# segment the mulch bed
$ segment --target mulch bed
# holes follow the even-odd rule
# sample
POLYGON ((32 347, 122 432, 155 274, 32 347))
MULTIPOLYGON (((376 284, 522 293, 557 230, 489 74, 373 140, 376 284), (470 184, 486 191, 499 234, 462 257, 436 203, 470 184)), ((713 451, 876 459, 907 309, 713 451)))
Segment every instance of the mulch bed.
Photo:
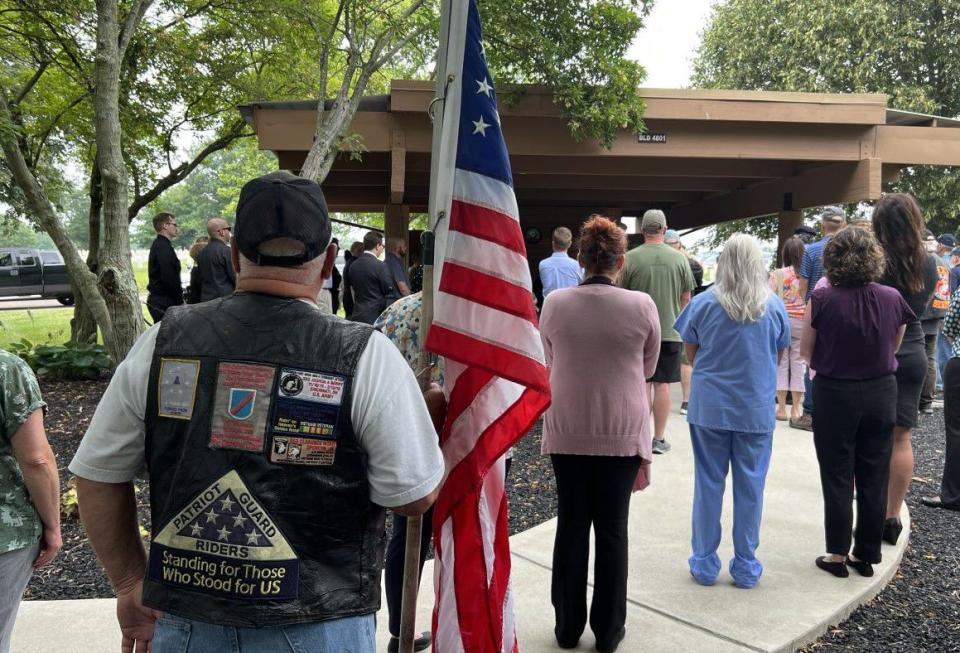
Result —
MULTIPOLYGON (((960 651, 960 513, 924 508, 919 502, 920 496, 938 493, 944 453, 944 429, 942 409, 921 417, 920 427, 914 432, 915 477, 908 502, 913 518, 913 531, 901 568, 887 588, 877 597, 804 651, 872 652, 960 651)), ((92 552, 78 519, 63 521, 64 549, 52 564, 34 574, 24 597, 29 600, 74 599, 112 597, 112 590, 92 552)), ((556 490, 549 458, 540 454, 540 424, 515 447, 512 467, 507 482, 510 499, 510 534, 521 532, 555 516, 556 490)), ((40 384, 49 407, 46 420, 47 434, 57 456, 62 484, 70 477, 67 468, 107 382, 45 382, 40 384)), ((149 504, 145 483, 139 483, 138 501, 141 523, 149 529, 149 504)))

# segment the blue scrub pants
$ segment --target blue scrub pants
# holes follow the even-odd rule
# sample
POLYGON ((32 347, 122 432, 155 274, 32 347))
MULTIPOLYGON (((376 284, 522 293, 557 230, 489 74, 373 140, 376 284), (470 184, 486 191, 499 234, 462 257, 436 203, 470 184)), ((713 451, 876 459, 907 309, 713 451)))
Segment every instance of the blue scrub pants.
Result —
POLYGON ((813 415, 812 384, 809 374, 809 368, 806 368, 804 374, 804 382, 805 390, 804 399, 802 405, 804 415, 813 415))
POLYGON ((937 370, 936 391, 940 392, 944 390, 944 385, 943 380, 946 366, 952 355, 951 345, 942 331, 942 322, 938 336, 936 354, 936 366, 937 370))
POLYGON ((741 432, 690 425, 695 467, 695 487, 692 518, 692 554, 689 561, 690 570, 696 581, 704 585, 713 585, 720 571, 721 563, 717 552, 721 536, 720 519, 728 469, 732 469, 734 508, 733 533, 735 556, 730 562, 729 571, 738 587, 749 588, 755 586, 764 568, 754 555, 758 545, 763 502, 763 492, 772 449, 772 433, 741 432))

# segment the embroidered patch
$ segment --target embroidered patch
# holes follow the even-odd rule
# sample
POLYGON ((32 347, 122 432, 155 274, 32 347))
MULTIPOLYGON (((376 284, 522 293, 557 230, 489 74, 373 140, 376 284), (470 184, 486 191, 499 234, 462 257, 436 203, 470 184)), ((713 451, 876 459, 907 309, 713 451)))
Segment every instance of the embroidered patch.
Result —
POLYGON ((299 584, 299 560, 280 530, 245 485, 236 471, 230 471, 202 492, 166 524, 151 544, 149 560, 149 576, 153 581, 210 595, 239 599, 280 600, 296 598, 299 584))
POLYGON ((271 366, 242 363, 220 362, 217 369, 217 380, 210 434, 210 446, 214 448, 232 449, 245 451, 262 452, 265 444, 265 434, 270 405, 269 401, 276 372, 275 368, 271 366))
POLYGON ((334 462, 337 442, 323 439, 299 437, 275 436, 273 438, 270 458, 271 462, 279 464, 310 465, 332 465, 334 462))
POLYGON ((311 436, 319 438, 336 439, 336 427, 346 380, 344 376, 287 368, 282 368, 280 372, 280 380, 274 401, 273 413, 271 419, 271 433, 278 435, 292 435, 311 436))
POLYGON ((197 382, 200 370, 200 361, 192 359, 161 358, 158 382, 158 416, 177 419, 190 420, 193 415, 196 394, 197 382))

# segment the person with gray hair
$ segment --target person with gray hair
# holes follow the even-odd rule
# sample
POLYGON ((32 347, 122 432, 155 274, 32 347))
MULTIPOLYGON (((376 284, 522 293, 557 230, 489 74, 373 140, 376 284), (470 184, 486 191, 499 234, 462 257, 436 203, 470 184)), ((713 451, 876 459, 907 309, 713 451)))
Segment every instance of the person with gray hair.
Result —
POLYGON ((693 372, 687 419, 693 444, 695 480, 692 526, 692 554, 688 561, 691 575, 702 585, 714 585, 722 566, 717 552, 721 535, 720 520, 727 473, 732 470, 734 506, 733 540, 735 553, 728 570, 738 588, 754 588, 764 570, 755 553, 758 546, 764 486, 772 449, 778 362, 790 344, 790 327, 784 304, 768 285, 768 273, 758 241, 751 236, 736 233, 726 244, 718 261, 716 283, 708 290, 694 297, 673 325, 682 337, 693 372))
POLYGON ((197 264, 199 271, 201 287, 200 298, 202 302, 230 295, 236 286, 236 275, 231 258, 230 248, 231 226, 221 218, 212 218, 207 223, 207 230, 209 237, 209 244, 201 251, 197 264))
POLYGON ((661 346, 656 371, 648 381, 654 419, 653 454, 664 454, 672 447, 665 439, 665 431, 671 405, 669 384, 681 381, 681 357, 682 344, 680 335, 673 326, 679 313, 689 302, 696 283, 686 256, 664 242, 667 225, 663 211, 654 209, 646 211, 641 220, 641 231, 645 240, 643 244, 627 253, 623 270, 619 283, 621 287, 647 293, 652 297, 658 309, 661 326, 661 346))
POLYGON ((398 349, 372 327, 320 313, 314 300, 335 263, 327 205, 317 183, 286 173, 273 173, 247 182, 238 199, 232 263, 238 274, 237 292, 211 302, 171 309, 162 322, 143 333, 116 371, 69 468, 76 476, 80 512, 88 537, 117 594, 117 615, 122 635, 121 650, 207 652, 242 650, 251 653, 288 650, 292 641, 305 651, 372 651, 383 561, 385 507, 405 515, 420 515, 432 505, 445 470, 434 425, 444 417, 443 394, 436 385, 424 395, 398 349), (138 531, 132 478, 147 472, 150 480, 151 526, 149 557, 138 531))

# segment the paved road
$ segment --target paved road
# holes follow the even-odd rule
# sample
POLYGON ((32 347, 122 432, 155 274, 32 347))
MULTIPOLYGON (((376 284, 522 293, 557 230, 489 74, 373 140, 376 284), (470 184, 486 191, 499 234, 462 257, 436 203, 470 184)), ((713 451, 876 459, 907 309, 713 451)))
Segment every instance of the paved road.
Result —
POLYGON ((52 308, 63 307, 56 299, 42 299, 38 298, 28 299, 18 297, 16 298, 4 298, 0 299, 0 311, 5 310, 14 310, 33 309, 52 308))

